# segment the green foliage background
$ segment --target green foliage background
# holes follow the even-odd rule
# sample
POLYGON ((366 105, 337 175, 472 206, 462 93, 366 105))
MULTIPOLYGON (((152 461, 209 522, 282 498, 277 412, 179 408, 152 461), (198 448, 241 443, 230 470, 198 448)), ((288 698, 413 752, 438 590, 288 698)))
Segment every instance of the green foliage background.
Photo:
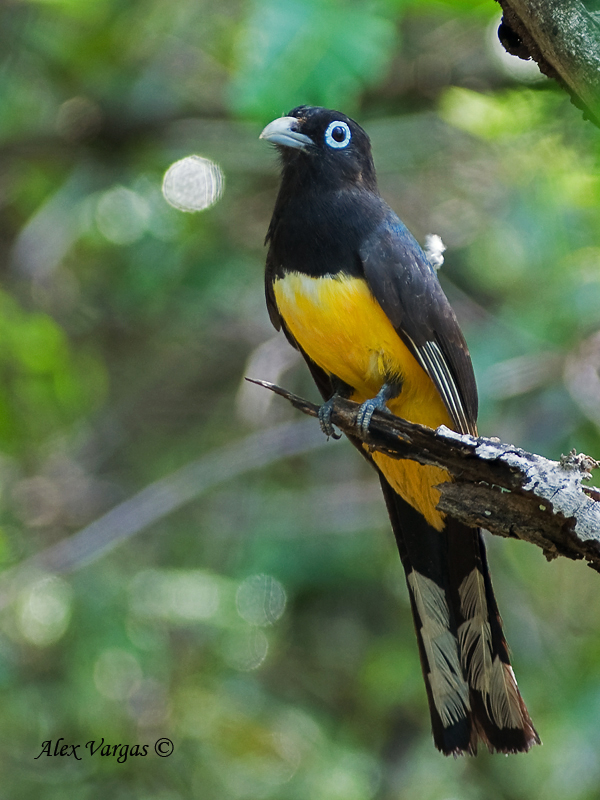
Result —
POLYGON ((600 582, 583 564, 545 560, 539 550, 518 541, 489 541, 492 572, 521 688, 545 745, 524 756, 446 760, 434 750, 403 575, 374 477, 346 443, 327 443, 284 404, 244 385, 243 375, 273 379, 314 398, 305 368, 270 327, 262 296, 263 243, 278 183, 276 155, 257 139, 263 124, 301 103, 329 104, 355 116, 371 134, 382 192, 421 242, 429 231, 440 234, 448 248, 442 279, 470 343, 481 394, 481 431, 555 458, 574 447, 600 457, 600 134, 554 85, 500 53, 494 41, 500 10, 493 0, 340 2, 336 0, 20 0, 0 8, 0 563, 0 798, 279 800, 451 800, 582 800, 600 795, 600 582), (226 190, 219 204, 199 214, 177 213, 160 196, 162 176, 172 161, 193 153, 214 159, 225 172, 226 190), (91 756, 84 743, 103 739, 112 745, 151 744, 147 757, 91 756), (37 756, 45 740, 81 744, 81 758, 37 756), (176 744, 171 758, 156 757, 152 743, 165 735, 176 744), (277 455, 290 436, 299 444, 293 457, 277 455))

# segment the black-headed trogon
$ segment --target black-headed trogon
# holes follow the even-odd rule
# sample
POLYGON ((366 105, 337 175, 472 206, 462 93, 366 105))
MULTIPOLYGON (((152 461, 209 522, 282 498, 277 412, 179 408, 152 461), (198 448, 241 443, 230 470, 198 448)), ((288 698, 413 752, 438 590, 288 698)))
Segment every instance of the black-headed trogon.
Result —
MULTIPOLYGON (((468 349, 456 319, 430 263, 412 235, 379 194, 368 135, 357 123, 338 111, 301 105, 266 127, 260 137, 276 145, 282 160, 281 184, 267 236, 266 297, 271 321, 303 355, 325 401, 319 416, 325 432, 332 432, 327 401, 339 393, 361 404, 360 420, 366 430, 374 408, 386 408, 397 416, 435 428, 443 424, 459 432, 477 434, 477 389, 468 349)), ((446 471, 407 460, 396 460, 377 452, 368 453, 357 438, 354 442, 377 469, 407 580, 436 745, 445 754, 475 753, 479 738, 492 750, 504 753, 526 751, 539 740, 517 686, 491 584, 481 532, 459 523, 437 510, 439 495, 436 486, 450 479, 446 471)))

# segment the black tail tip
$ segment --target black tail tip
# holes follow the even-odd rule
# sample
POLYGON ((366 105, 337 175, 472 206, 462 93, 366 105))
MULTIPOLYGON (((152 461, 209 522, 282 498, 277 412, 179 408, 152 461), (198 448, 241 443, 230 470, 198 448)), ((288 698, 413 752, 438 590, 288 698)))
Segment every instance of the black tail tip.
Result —
POLYGON ((532 725, 528 725, 523 728, 513 729, 498 729, 494 735, 473 729, 470 736, 466 739, 464 730, 454 730, 457 726, 444 729, 442 733, 434 736, 434 742, 437 749, 445 755, 457 757, 466 755, 477 756, 479 739, 486 746, 490 753, 509 755, 528 752, 533 746, 542 744, 540 737, 532 725))

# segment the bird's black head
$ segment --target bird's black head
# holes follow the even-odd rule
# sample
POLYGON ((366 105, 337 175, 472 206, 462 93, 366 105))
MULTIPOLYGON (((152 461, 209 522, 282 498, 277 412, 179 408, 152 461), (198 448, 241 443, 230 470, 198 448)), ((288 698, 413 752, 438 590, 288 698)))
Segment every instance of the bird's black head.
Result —
POLYGON ((260 137, 276 145, 282 157, 285 177, 311 180, 318 179, 321 185, 326 184, 332 187, 354 184, 375 191, 376 181, 369 137, 356 122, 340 112, 319 107, 300 106, 291 110, 287 116, 274 120, 262 132, 260 137))

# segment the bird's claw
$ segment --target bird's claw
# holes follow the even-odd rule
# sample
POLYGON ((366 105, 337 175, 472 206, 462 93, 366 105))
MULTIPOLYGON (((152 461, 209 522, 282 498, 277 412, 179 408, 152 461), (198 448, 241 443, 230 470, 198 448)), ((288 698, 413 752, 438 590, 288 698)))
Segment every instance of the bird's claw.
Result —
POLYGON ((357 413, 356 424, 362 433, 363 437, 367 436, 373 414, 376 410, 391 413, 386 404, 388 400, 398 396, 402 384, 389 382, 384 384, 377 395, 361 404, 357 413))
POLYGON ((333 404, 334 398, 331 398, 320 406, 318 412, 318 417, 321 429, 326 436, 337 440, 341 439, 341 434, 336 432, 331 420, 333 409, 333 404))
POLYGON ((376 410, 383 411, 390 413, 386 406, 385 401, 380 399, 378 396, 364 402, 360 407, 357 413, 356 424, 364 437, 369 433, 369 427, 374 413, 376 410))

